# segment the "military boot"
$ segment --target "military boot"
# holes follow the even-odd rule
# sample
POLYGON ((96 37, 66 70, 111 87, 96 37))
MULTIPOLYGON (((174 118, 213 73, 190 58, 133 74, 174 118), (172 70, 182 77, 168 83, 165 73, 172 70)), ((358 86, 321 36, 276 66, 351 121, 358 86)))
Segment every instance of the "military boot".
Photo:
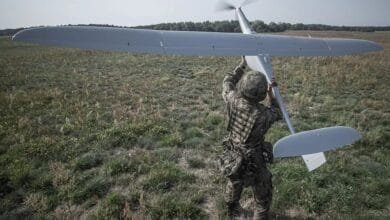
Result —
POLYGON ((270 219, 269 214, 269 209, 267 209, 260 207, 256 207, 254 210, 254 215, 253 219, 256 220, 266 220, 270 219))
POLYGON ((241 209, 239 202, 233 202, 229 203, 228 201, 227 205, 228 211, 228 215, 229 219, 238 219, 240 215, 241 209))

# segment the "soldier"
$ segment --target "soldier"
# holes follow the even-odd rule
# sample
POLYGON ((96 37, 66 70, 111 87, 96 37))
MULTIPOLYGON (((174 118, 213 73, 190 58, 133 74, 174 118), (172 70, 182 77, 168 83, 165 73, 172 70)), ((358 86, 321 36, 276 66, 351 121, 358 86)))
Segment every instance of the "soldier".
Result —
POLYGON ((226 104, 228 117, 229 120, 227 129, 229 133, 223 142, 224 152, 221 158, 221 169, 223 173, 229 180, 227 188, 226 202, 228 207, 228 213, 231 218, 239 217, 240 206, 239 202, 243 188, 249 186, 252 188, 256 205, 254 212, 254 219, 268 219, 269 212, 272 199, 272 176, 266 166, 266 163, 272 163, 273 157, 273 153, 272 145, 264 140, 264 135, 274 122, 281 119, 282 115, 272 92, 272 87, 277 85, 272 78, 272 84, 268 85, 267 81, 265 76, 259 72, 253 71, 245 72, 247 65, 244 57, 242 57, 242 61, 232 74, 227 75, 223 82, 223 98, 226 104), (268 94, 271 106, 267 107, 260 103, 268 94))

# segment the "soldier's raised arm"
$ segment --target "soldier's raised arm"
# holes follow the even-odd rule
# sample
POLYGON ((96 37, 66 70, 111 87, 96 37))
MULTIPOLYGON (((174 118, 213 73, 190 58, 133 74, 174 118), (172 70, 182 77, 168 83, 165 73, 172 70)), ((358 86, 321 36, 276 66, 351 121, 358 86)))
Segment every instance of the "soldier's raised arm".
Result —
POLYGON ((226 104, 230 98, 228 97, 232 97, 234 91, 236 87, 237 82, 239 81, 244 73, 245 68, 246 70, 247 64, 245 60, 245 57, 242 57, 241 63, 236 67, 233 73, 229 73, 227 76, 226 75, 223 81, 223 87, 222 96, 226 104))
POLYGON ((272 89, 272 88, 277 86, 277 84, 274 78, 272 78, 272 81, 268 88, 268 91, 267 91, 269 99, 270 105, 267 112, 268 116, 268 118, 269 126, 273 124, 274 122, 282 119, 283 117, 282 113, 275 97, 274 96, 272 89))

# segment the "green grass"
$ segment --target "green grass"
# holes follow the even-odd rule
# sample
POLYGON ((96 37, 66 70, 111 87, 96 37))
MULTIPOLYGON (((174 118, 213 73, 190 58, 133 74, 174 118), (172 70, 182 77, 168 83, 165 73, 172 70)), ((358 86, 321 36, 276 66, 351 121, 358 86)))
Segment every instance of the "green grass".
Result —
MULTIPOLYGON (((221 94, 221 83, 224 76, 238 64, 240 58, 224 57, 196 57, 137 55, 46 47, 12 42, 7 38, 0 38, 0 167, 0 218, 77 218, 81 216, 92 219, 143 218, 224 218, 227 212, 223 204, 223 192, 227 180, 218 174, 217 156, 221 151, 221 142, 225 134, 226 119, 221 94)), ((363 139, 355 144, 327 154, 328 163, 309 174, 300 158, 277 160, 272 166, 274 189, 272 216, 280 218, 334 218, 345 219, 390 218, 390 99, 387 94, 390 88, 390 32, 369 33, 347 32, 310 32, 311 36, 351 37, 373 40, 385 46, 385 52, 336 58, 273 58, 274 70, 294 125, 298 131, 336 125, 352 126, 363 134, 363 139)), ((276 123, 265 138, 273 142, 289 133, 284 123, 276 123)), ((246 190, 241 201, 245 209, 252 210, 251 193, 246 190)), ((306 31, 292 33, 306 35, 306 31)))

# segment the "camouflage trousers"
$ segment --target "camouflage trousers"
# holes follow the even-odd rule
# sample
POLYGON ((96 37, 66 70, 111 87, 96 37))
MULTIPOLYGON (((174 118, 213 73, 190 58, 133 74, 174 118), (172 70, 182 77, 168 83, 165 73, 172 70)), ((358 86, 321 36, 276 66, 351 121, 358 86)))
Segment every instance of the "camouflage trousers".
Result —
MULTIPOLYGON (((258 177, 254 178, 259 180, 253 184, 247 185, 245 184, 245 180, 239 179, 230 179, 227 185, 226 190, 226 202, 230 213, 231 212, 237 212, 237 209, 239 209, 239 201, 244 187, 247 186, 251 187, 256 205, 254 211, 254 219, 269 219, 269 213, 270 207, 272 200, 272 178, 271 173, 267 170, 268 171, 262 174, 261 173, 258 177)), ((228 215, 237 215, 235 213, 228 215)))
POLYGON ((244 187, 251 187, 256 205, 254 211, 254 219, 268 219, 269 212, 272 199, 272 175, 267 168, 261 150, 259 148, 247 150, 241 154, 242 158, 239 159, 240 163, 235 165, 240 167, 235 169, 235 172, 227 176, 229 180, 226 189, 226 201, 230 215, 236 215, 239 208, 240 207, 239 202, 244 187))

